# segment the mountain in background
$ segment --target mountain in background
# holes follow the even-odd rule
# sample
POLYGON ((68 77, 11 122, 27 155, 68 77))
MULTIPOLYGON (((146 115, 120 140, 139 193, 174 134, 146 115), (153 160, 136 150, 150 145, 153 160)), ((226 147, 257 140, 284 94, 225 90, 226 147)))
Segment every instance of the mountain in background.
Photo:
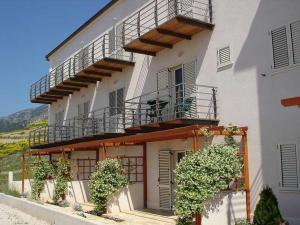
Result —
POLYGON ((47 120, 48 116, 48 107, 47 105, 43 105, 36 108, 27 109, 19 111, 8 116, 0 118, 0 132, 7 132, 26 127, 26 125, 32 122, 37 121, 43 120, 47 120))

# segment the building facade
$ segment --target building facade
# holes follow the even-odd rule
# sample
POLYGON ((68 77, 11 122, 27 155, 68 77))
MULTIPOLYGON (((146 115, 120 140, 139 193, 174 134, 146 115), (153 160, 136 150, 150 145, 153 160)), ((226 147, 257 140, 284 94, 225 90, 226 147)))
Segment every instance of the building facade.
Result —
MULTIPOLYGON (((250 208, 252 215, 262 187, 268 185, 273 189, 278 199, 283 216, 293 225, 300 224, 300 158, 299 154, 300 128, 300 110, 296 107, 284 108, 281 104, 281 99, 299 96, 300 69, 300 4, 295 0, 255 0, 249 1, 227 0, 121 0, 112 1, 56 48, 46 56, 50 64, 49 74, 31 86, 30 94, 32 102, 49 104, 49 125, 32 133, 30 139, 33 151, 51 155, 52 160, 64 149, 73 161, 75 180, 88 180, 96 162, 109 157, 120 157, 131 185, 131 189, 141 197, 142 201, 132 200, 133 207, 124 206, 124 210, 145 207, 166 210, 172 210, 174 185, 172 171, 180 160, 193 145, 192 137, 182 137, 161 139, 155 136, 155 132, 166 132, 171 130, 186 129, 191 126, 221 126, 232 123, 240 127, 248 127, 250 208), (129 136, 140 138, 148 133, 154 136, 135 141, 136 145, 131 147, 129 136), (103 144, 105 140, 111 144, 103 144)), ((203 220, 203 224, 231 224, 237 218, 246 217, 246 196, 242 191, 231 194, 227 194, 216 211, 211 211, 203 220)), ((112 203, 111 210, 115 209, 112 203)))

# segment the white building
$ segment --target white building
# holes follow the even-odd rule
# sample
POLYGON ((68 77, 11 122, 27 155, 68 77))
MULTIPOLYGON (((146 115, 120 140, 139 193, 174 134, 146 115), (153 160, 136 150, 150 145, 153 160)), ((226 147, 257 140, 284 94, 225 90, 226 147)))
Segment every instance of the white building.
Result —
MULTIPOLYGON (((173 193, 172 174, 162 169, 164 164, 171 170, 184 154, 187 149, 192 148, 192 138, 185 137, 174 140, 149 139, 141 141, 139 146, 123 146, 122 138, 147 132, 156 132, 190 126, 196 124, 200 126, 222 126, 231 123, 248 129, 249 166, 251 210, 252 216, 262 187, 269 184, 278 198, 282 215, 293 225, 300 224, 300 158, 299 154, 300 128, 300 111, 298 107, 284 108, 281 104, 281 99, 299 96, 300 72, 300 2, 296 0, 211 0, 136 0, 113 0, 46 56, 50 65, 50 74, 31 86, 31 101, 49 104, 49 126, 31 134, 32 149, 39 149, 39 153, 54 155, 62 150, 71 151, 70 156, 75 162, 76 179, 80 180, 87 179, 96 162, 107 156, 122 156, 124 165, 130 160, 135 172, 129 172, 131 183, 131 207, 122 202, 121 210, 136 209, 146 206, 152 209, 171 210, 173 193), (102 146, 105 141, 115 143, 112 138, 119 138, 116 146, 102 146), (166 184, 158 177, 167 176, 166 184), (146 184, 147 195, 142 194, 146 184), (143 156, 146 151, 146 166, 143 156), (143 173, 147 174, 145 184, 143 173)), ((234 219, 246 216, 245 196, 242 192, 227 195, 218 210, 210 213, 203 220, 203 224, 233 224, 234 219)), ((111 211, 117 210, 112 202, 111 211)))

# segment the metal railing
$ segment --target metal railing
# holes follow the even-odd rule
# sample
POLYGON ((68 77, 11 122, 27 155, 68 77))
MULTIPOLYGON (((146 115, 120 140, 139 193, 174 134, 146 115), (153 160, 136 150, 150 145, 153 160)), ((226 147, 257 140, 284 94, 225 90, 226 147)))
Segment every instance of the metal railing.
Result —
POLYGON ((211 23, 213 18, 212 11, 212 5, 211 0, 154 0, 149 3, 133 14, 122 22, 124 29, 124 43, 125 45, 129 43, 133 40, 138 38, 149 31, 155 28, 169 20, 179 15, 192 18, 197 19, 204 22, 211 23))
POLYGON ((123 48, 122 36, 116 35, 116 30, 114 27, 111 31, 105 34, 84 48, 83 48, 74 55, 52 70, 47 75, 43 77, 38 81, 31 85, 30 94, 30 99, 33 100, 37 97, 48 91, 52 88, 60 84, 64 81, 70 78, 74 77, 80 72, 88 67, 104 58, 110 58, 131 61, 133 61, 133 54, 125 51, 123 48))
POLYGON ((119 108, 107 107, 93 111, 87 115, 82 115, 66 120, 59 124, 55 124, 40 128, 30 132, 29 141, 31 147, 46 144, 50 144, 108 133, 124 133, 126 128, 155 123, 179 119, 212 120, 217 120, 217 88, 210 86, 190 84, 180 84, 168 87, 124 101, 123 107, 119 108))
POLYGON ((126 111, 125 124, 126 127, 131 127, 153 123, 157 123, 167 121, 179 119, 194 119, 217 120, 217 88, 215 87, 202 85, 188 84, 180 84, 168 87, 125 101, 125 107, 126 111))

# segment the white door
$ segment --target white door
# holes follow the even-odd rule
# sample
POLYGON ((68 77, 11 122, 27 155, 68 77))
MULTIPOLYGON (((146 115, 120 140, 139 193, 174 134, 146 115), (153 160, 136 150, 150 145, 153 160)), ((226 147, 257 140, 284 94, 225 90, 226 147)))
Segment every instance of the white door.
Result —
POLYGON ((170 169, 171 161, 171 157, 170 150, 160 150, 159 155, 159 176, 158 180, 159 184, 159 208, 163 210, 171 210, 171 173, 170 169))

